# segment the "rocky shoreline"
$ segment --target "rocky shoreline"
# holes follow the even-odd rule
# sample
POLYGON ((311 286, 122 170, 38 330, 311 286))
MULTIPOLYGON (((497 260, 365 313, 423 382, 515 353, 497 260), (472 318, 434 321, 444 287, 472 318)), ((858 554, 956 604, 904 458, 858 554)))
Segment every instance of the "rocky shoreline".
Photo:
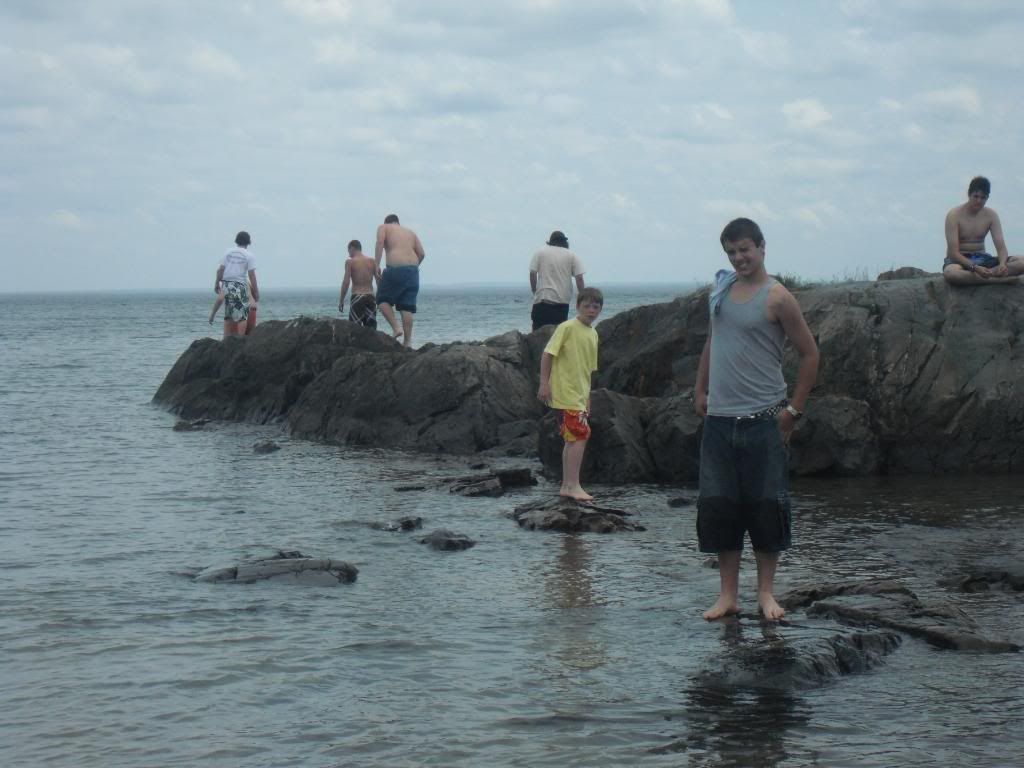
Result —
MULTIPOLYGON (((1024 351, 1018 342, 1024 322, 1024 292, 1014 286, 950 289, 939 277, 916 277, 827 285, 794 292, 822 351, 819 379, 791 446, 791 470, 798 475, 854 476, 959 472, 1013 474, 1024 471, 1024 400, 1017 391, 1024 376, 1024 351)), ((559 471, 561 447, 552 416, 535 398, 540 355, 552 329, 526 335, 513 331, 481 342, 428 345, 414 351, 404 349, 386 335, 339 320, 302 318, 262 323, 251 337, 195 341, 170 370, 153 400, 191 422, 208 419, 283 423, 293 436, 336 444, 366 445, 430 453, 538 457, 551 472, 559 471)), ((706 290, 666 303, 632 308, 598 324, 601 346, 592 417, 594 432, 582 474, 605 483, 684 482, 697 477, 701 423, 692 410, 692 389, 707 330, 706 290)), ((796 361, 790 353, 785 360, 790 381, 796 361)))

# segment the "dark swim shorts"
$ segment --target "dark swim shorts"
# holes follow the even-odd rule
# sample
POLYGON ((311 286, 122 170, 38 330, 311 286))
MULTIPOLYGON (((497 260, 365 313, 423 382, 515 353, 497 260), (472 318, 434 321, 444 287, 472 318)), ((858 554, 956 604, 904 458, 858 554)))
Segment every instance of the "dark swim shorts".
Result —
MULTIPOLYGON (((974 252, 970 253, 964 253, 960 254, 967 258, 976 266, 981 266, 987 268, 993 268, 998 266, 998 258, 991 255, 985 252, 974 252)), ((962 265, 948 257, 944 259, 943 268, 950 265, 957 265, 962 267, 962 265)))
POLYGON ((569 305, 544 302, 538 302, 533 304, 531 312, 532 328, 535 331, 546 325, 557 325, 568 320, 569 305))
POLYGON ((404 265, 395 267, 387 267, 382 274, 377 293, 377 304, 390 304, 400 311, 415 313, 419 286, 419 280, 418 265, 404 265))
POLYGON ((707 416, 702 434, 697 523, 699 549, 704 552, 743 551, 744 533, 749 533, 752 549, 769 554, 787 549, 791 544, 791 510, 788 492, 788 454, 775 416, 740 419, 729 417, 707 416))

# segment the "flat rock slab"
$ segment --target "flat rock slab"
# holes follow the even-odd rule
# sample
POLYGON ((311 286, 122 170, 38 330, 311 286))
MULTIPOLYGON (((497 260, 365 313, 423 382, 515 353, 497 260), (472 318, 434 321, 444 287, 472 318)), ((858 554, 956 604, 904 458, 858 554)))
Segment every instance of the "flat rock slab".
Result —
POLYGON ((471 539, 464 534, 456 533, 446 529, 436 529, 420 540, 420 544, 425 544, 438 551, 460 551, 468 549, 474 546, 477 542, 471 539))
POLYGON ((310 585, 332 586, 343 583, 351 583, 357 580, 358 569, 349 563, 339 560, 304 557, 300 552, 279 552, 277 556, 253 561, 244 562, 234 566, 206 568, 195 577, 196 582, 249 584, 259 581, 271 581, 310 585))
POLYGON ((852 630, 829 621, 807 620, 798 622, 762 623, 760 628, 748 626, 737 617, 722 620, 726 623, 725 652, 713 654, 695 681, 704 687, 753 688, 788 690, 820 687, 846 675, 862 673, 882 664, 885 657, 901 646, 902 638, 898 633, 890 630, 852 630))
POLYGON ((548 499, 542 499, 517 507, 511 516, 521 527, 531 530, 547 530, 568 533, 590 532, 601 533, 644 531, 645 527, 627 519, 632 514, 624 510, 604 507, 591 503, 578 502, 562 497, 555 497, 548 499))
MULTIPOLYGON (((435 481, 411 483, 395 486, 394 490, 399 492, 422 491, 431 488, 440 488, 447 487, 450 493, 470 497, 498 497, 503 495, 511 488, 529 487, 538 484, 533 472, 530 468, 510 468, 493 470, 485 473, 441 478, 435 481)), ((481 468, 483 465, 474 465, 470 468, 481 468)))
POLYGON ((804 608, 808 617, 827 617, 848 625, 864 627, 884 627, 924 640, 937 648, 989 653, 1020 652, 1021 646, 1012 642, 987 637, 975 621, 962 611, 950 607, 925 604, 909 589, 890 579, 819 587, 787 593, 779 601, 788 610, 804 608))

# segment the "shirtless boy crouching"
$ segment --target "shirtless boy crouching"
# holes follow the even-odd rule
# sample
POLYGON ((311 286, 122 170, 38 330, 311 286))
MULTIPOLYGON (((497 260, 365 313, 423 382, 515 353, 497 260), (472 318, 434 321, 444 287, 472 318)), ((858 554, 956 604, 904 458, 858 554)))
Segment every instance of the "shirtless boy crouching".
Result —
POLYGON ((360 240, 351 240, 347 246, 348 258, 345 263, 343 280, 341 285, 338 309, 340 313, 344 311, 345 298, 351 284, 352 294, 348 320, 376 330, 377 324, 376 318, 377 306, 373 286, 377 279, 375 260, 363 254, 360 240))
POLYGON ((987 178, 979 176, 970 181, 967 202, 953 208, 947 213, 945 221, 945 232, 947 251, 943 266, 943 276, 950 285, 973 285, 1019 283, 1018 276, 1024 273, 1024 256, 1009 256, 998 214, 986 205, 992 186, 987 178), (990 233, 996 250, 996 257, 985 251, 985 239, 990 233))

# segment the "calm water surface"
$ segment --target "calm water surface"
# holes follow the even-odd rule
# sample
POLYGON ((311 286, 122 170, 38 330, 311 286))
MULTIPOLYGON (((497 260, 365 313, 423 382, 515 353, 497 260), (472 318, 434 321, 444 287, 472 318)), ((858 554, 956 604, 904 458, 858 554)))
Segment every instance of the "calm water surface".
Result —
MULTIPOLYGON (((212 295, 0 296, 0 437, 0 571, 4 608, 0 613, 0 764, 7 766, 984 766, 1019 765, 1024 749, 1024 665, 1020 656, 941 652, 910 638, 879 669, 812 691, 708 690, 694 678, 738 633, 759 637, 755 621, 731 629, 699 619, 716 592, 717 576, 695 550, 693 508, 669 509, 666 498, 693 490, 660 487, 600 488, 605 499, 634 508, 648 531, 615 537, 551 535, 521 531, 503 515, 524 499, 551 492, 550 484, 496 500, 463 499, 440 492, 397 493, 393 486, 412 479, 465 471, 466 459, 347 449, 289 440, 278 428, 224 423, 200 432, 174 433, 174 417, 149 404, 169 366, 193 339, 212 333, 205 320, 212 295), (261 584, 242 586, 196 584, 187 576, 196 569, 272 552, 279 547, 348 560, 361 569, 356 584, 331 588, 261 584), (366 525, 408 514, 423 516, 425 530, 446 526, 480 541, 474 549, 453 555, 428 551, 411 535, 382 533, 366 525), (251 444, 267 437, 282 442, 283 451, 257 457, 251 444)), ((996 635, 1024 641, 1022 599, 1014 593, 950 594, 939 580, 997 552, 1021 558, 1019 481, 997 478, 931 478, 923 480, 802 481, 795 485, 797 547, 782 561, 781 587, 846 577, 889 575, 902 579, 925 599, 954 602, 996 635)), ((425 291, 416 332, 417 343, 471 339, 528 326, 529 299, 516 290, 425 291)), ((266 293, 260 319, 335 313, 334 292, 266 293)), ((678 294, 665 287, 610 290, 606 314, 678 294)), ((752 573, 746 569, 743 590, 752 594, 752 573)))

